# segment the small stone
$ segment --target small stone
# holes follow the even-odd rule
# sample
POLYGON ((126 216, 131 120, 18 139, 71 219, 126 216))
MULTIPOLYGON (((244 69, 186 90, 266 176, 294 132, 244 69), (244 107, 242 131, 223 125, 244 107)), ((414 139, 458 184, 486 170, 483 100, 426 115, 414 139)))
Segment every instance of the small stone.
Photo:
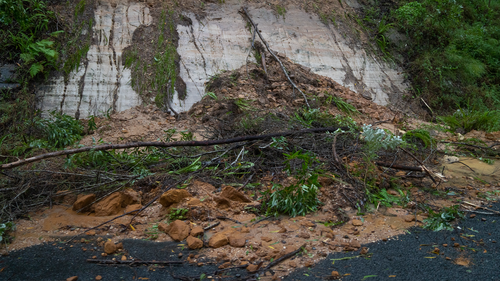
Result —
POLYGON ((432 252, 432 253, 437 254, 441 253, 440 252, 440 249, 439 248, 435 248, 432 252))
POLYGON ((352 225, 355 226, 362 226, 363 224, 364 223, 360 220, 355 219, 351 221, 352 225))
POLYGON ((209 242, 209 246, 213 248, 218 248, 228 244, 229 242, 228 238, 224 234, 218 233, 217 233, 210 238, 209 242))
POLYGON ((362 247, 360 253, 360 255, 366 255, 368 253, 369 249, 370 248, 364 247, 362 247))
POLYGON ((444 258, 447 260, 451 260, 451 258, 449 257, 444 258))
POLYGON ((387 238, 382 238, 382 242, 383 240, 384 242, 388 240, 387 238))
POLYGON ((454 243, 453 247, 459 247, 461 245, 458 243, 454 243))
POLYGON ((196 237, 200 236, 204 234, 204 229, 202 227, 198 226, 196 227, 194 227, 191 231, 190 235, 194 237, 196 237))
POLYGON ((361 246, 360 242, 356 240, 354 240, 350 242, 350 246, 354 248, 360 248, 361 246))
POLYGON ((115 244, 115 243, 110 240, 108 240, 104 245, 104 252, 109 255, 109 254, 113 254, 117 249, 116 245, 115 244))
MULTIPOLYGON (((198 249, 203 247, 203 241, 200 239, 192 236, 188 236, 186 240, 188 247, 188 248, 193 249, 198 249)), ((181 252, 180 255, 182 254, 181 252)))
POLYGON ((281 229, 277 232, 280 233, 286 233, 287 231, 288 230, 284 227, 280 228, 281 229))
POLYGON ((127 259, 127 258, 124 254, 121 258, 122 261, 126 261, 127 259))
POLYGON ((84 233, 87 235, 92 236, 96 235, 96 231, 95 230, 91 230, 84 233))
POLYGON ((222 269, 223 269, 231 267, 232 263, 231 265, 231 262, 226 262, 224 263, 217 268, 222 269))
POLYGON ((169 225, 170 227, 168 234, 174 241, 181 241, 185 239, 189 236, 190 230, 189 225, 188 225, 184 222, 180 220, 176 220, 169 225))
POLYGON ((246 240, 244 236, 235 233, 229 236, 229 244, 233 247, 244 247, 246 242, 246 240))
POLYGON ((452 236, 451 241, 455 241, 455 238, 453 237, 452 236))
POLYGON ((471 213, 470 218, 472 218, 476 217, 476 214, 472 214, 471 213))
POLYGON ((304 220, 300 222, 301 225, 307 227, 316 227, 316 223, 315 225, 313 222, 306 220, 304 220))
POLYGON ((447 247, 449 245, 447 244, 442 244, 443 247, 447 247))
POLYGON ((314 262, 312 260, 308 260, 307 262, 306 260, 305 267, 310 267, 314 265, 314 262))
POLYGON ((257 270, 259 266, 258 265, 250 264, 246 267, 247 271, 252 272, 256 271, 257 270))
POLYGON ((269 242, 273 240, 271 238, 266 236, 262 236, 261 239, 262 241, 269 242))
POLYGON ((484 218, 481 218, 481 221, 486 221, 488 219, 484 218))
POLYGON ((78 280, 78 276, 74 276, 67 278, 66 281, 77 281, 78 280))
POLYGON ((291 267, 296 268, 297 266, 297 265, 295 261, 291 261, 289 264, 291 267))
POLYGON ((101 256, 104 257, 108 256, 109 255, 105 253, 101 253, 101 256))
POLYGON ((332 271, 331 274, 332 277, 339 277, 340 275, 338 271, 332 271))
MULTIPOLYGON (((178 255, 178 258, 182 258, 183 254, 181 251, 178 255)), ((189 237, 188 236, 188 238, 189 238, 189 237)))
POLYGON ((184 198, 192 197, 190 193, 187 190, 183 189, 174 189, 168 191, 161 196, 159 201, 161 205, 167 208, 172 204, 181 202, 184 198))
POLYGON ((102 276, 101 275, 97 275, 95 278, 95 280, 102 280, 102 276))

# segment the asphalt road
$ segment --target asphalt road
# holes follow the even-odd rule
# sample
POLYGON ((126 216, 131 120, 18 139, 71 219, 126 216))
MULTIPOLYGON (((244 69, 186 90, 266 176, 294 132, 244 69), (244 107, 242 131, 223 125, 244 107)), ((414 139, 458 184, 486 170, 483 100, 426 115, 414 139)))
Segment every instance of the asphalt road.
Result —
MULTIPOLYGON (((363 245, 369 248, 369 256, 360 256, 358 252, 330 254, 326 259, 312 267, 297 270, 283 280, 332 280, 332 271, 337 271, 343 280, 500 280, 500 216, 493 216, 477 214, 474 218, 466 218, 458 224, 454 231, 435 232, 416 228, 410 229, 411 234, 402 235, 389 240, 363 245), (435 248, 439 248, 439 254, 433 252, 435 248), (452 247, 457 242, 460 247, 452 247)), ((45 281, 64 280, 72 276, 78 276, 80 280, 95 280, 99 274, 103 280, 180 280, 173 277, 184 277, 184 280, 194 280, 200 277, 214 274, 218 265, 209 261, 199 260, 203 265, 185 263, 181 265, 159 266, 151 266, 105 265, 89 263, 86 260, 94 255, 100 255, 101 249, 95 242, 81 243, 78 239, 76 243, 67 244, 58 242, 30 247, 19 251, 11 252, 9 256, 0 256, 0 280, 45 281)), ((129 255, 142 260, 170 260, 179 261, 196 252, 183 249, 176 243, 159 243, 136 240, 124 240, 123 244, 129 255), (178 257, 179 252, 183 252, 183 258, 178 257)), ((223 272, 224 280, 244 280, 249 276, 243 268, 223 272)), ((500 204, 496 203, 491 209, 500 210, 500 204)))

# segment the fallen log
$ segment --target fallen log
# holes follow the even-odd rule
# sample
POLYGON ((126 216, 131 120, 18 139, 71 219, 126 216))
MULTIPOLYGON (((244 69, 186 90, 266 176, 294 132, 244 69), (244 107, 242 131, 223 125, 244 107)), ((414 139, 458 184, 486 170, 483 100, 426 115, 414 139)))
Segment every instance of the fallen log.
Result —
MULTIPOLYGON (((329 131, 333 132, 340 128, 334 127, 330 127, 328 128, 316 128, 297 131, 291 131, 262 135, 256 135, 237 137, 229 139, 202 141, 187 141, 165 142, 136 142, 121 144, 109 144, 71 149, 47 153, 32 157, 1 165, 0 166, 0 170, 9 169, 45 159, 60 156, 69 155, 91 151, 102 151, 116 149, 123 149, 139 147, 171 147, 194 146, 209 146, 233 143, 247 141, 260 140, 269 139, 275 137, 309 133, 317 133, 329 131)), ((343 130, 349 130, 345 127, 342 127, 343 130)))

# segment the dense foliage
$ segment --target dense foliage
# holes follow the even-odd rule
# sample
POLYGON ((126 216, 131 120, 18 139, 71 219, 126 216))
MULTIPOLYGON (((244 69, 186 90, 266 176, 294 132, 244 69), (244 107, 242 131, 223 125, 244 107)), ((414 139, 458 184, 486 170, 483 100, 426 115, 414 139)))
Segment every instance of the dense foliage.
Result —
POLYGON ((441 109, 466 107, 478 110, 500 106, 500 1, 496 0, 487 1, 459 0, 424 0, 410 2, 406 1, 398 8, 393 11, 390 16, 395 24, 410 40, 406 41, 404 45, 399 46, 399 51, 407 54, 409 72, 413 81, 413 88, 416 94, 421 94, 428 99, 434 107, 441 109))

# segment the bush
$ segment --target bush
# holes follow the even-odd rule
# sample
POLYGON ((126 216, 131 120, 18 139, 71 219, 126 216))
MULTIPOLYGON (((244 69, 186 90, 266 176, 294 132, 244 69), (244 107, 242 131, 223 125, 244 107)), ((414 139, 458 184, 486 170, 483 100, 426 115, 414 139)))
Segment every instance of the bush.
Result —
POLYGON ((478 111, 467 109, 460 109, 451 115, 447 116, 442 116, 438 118, 440 120, 450 127, 450 132, 463 131, 462 133, 466 133, 475 130, 479 130, 489 132, 496 131, 500 130, 500 110, 490 110, 478 111))
POLYGON ((83 127, 79 121, 68 115, 54 111, 49 112, 50 118, 46 119, 39 118, 35 119, 35 127, 41 131, 44 139, 47 141, 47 145, 52 147, 59 148, 63 148, 73 144, 77 141, 81 139, 83 132, 83 127))
POLYGON ((292 162, 300 161, 301 164, 295 177, 296 182, 290 185, 286 186, 279 184, 274 184, 271 190, 263 192, 263 206, 267 208, 267 215, 273 214, 277 216, 280 213, 284 213, 293 217, 306 215, 307 213, 316 211, 317 207, 320 202, 317 198, 317 194, 319 189, 318 177, 319 169, 312 166, 319 162, 315 157, 308 153, 304 153, 299 151, 289 154, 284 154, 286 158, 286 170, 290 175, 293 171, 292 162))

